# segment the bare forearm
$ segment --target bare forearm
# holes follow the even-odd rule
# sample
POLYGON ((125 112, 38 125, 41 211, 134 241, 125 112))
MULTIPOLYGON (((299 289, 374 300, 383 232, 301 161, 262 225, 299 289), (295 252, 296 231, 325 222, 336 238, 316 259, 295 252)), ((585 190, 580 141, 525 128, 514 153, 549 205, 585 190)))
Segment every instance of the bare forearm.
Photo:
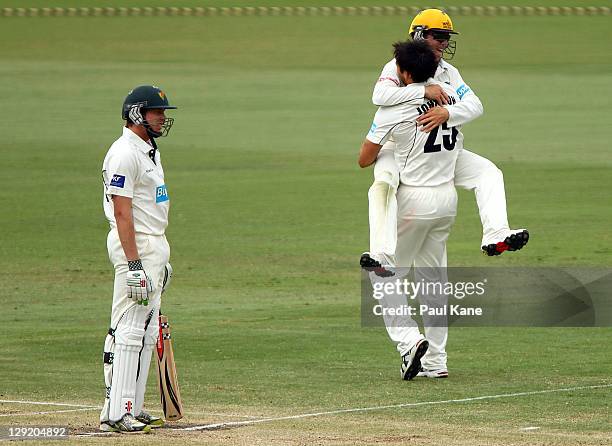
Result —
POLYGON ((364 168, 369 166, 373 164, 376 160, 382 146, 382 145, 375 144, 366 139, 363 143, 360 151, 358 163, 360 167, 364 168))
POLYGON ((132 210, 132 202, 131 198, 117 196, 113 196, 114 212, 115 220, 117 224, 117 229, 120 241, 125 254, 128 261, 132 260, 136 260, 140 258, 137 247, 135 237, 135 233, 132 210))
POLYGON ((120 215, 116 217, 117 227, 119 238, 125 254, 128 261, 132 260, 136 260, 140 258, 136 244, 133 220, 131 215, 120 215))

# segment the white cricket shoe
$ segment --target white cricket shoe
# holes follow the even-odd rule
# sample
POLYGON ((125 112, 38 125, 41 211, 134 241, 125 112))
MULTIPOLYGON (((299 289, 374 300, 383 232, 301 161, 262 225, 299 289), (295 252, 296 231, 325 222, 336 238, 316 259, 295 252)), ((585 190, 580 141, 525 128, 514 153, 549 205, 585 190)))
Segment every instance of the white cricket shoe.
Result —
POLYGON ((100 425, 100 430, 106 432, 131 433, 141 432, 144 433, 148 433, 152 430, 150 426, 139 421, 134 418, 131 413, 127 413, 118 421, 113 423, 109 421, 103 422, 100 425))
POLYGON ((401 376, 403 380, 412 380, 418 374, 421 369, 421 359, 427 351, 429 344, 425 338, 421 338, 402 358, 401 371, 401 376))
POLYGON ((163 427, 165 423, 164 424, 164 420, 159 417, 154 416, 147 412, 143 410, 137 417, 136 415, 136 420, 144 424, 149 425, 152 429, 163 427))
POLYGON ((507 230, 489 240, 483 243, 481 248, 484 254, 491 256, 497 256, 501 254, 505 251, 516 251, 521 249, 529 242, 529 232, 525 229, 519 229, 517 230, 507 230))
POLYGON ((423 368, 422 367, 420 371, 417 375, 417 377, 438 378, 448 378, 448 370, 445 368, 440 369, 430 370, 423 368))

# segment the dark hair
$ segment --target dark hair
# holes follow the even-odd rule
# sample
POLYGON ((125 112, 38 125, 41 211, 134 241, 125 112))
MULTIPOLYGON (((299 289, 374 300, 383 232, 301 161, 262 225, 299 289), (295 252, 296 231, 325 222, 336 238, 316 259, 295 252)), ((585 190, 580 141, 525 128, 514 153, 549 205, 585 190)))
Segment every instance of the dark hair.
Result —
POLYGON ((395 59, 401 71, 409 72, 414 82, 424 82, 435 75, 436 70, 438 66, 438 62, 433 51, 426 42, 420 41, 409 41, 405 42, 398 42, 393 45, 395 59))

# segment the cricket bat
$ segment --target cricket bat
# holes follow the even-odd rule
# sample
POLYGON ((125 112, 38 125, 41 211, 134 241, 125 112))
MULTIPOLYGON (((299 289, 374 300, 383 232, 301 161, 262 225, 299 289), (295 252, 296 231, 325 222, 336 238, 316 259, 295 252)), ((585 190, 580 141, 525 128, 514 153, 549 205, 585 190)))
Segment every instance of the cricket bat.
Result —
POLYGON ((183 417, 183 408, 179 388, 171 339, 171 334, 167 316, 159 314, 159 335, 157 343, 158 384, 160 389, 161 403, 165 419, 169 421, 177 421, 183 417))

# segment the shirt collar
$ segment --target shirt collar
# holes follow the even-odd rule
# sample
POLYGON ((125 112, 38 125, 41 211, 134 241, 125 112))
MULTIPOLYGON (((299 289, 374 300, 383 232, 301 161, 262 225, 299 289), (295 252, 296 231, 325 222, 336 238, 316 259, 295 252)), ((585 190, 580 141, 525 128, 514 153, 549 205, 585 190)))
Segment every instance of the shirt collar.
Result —
POLYGON ((148 154, 153 147, 149 144, 143 140, 131 130, 127 127, 123 127, 123 136, 137 149, 148 154))

